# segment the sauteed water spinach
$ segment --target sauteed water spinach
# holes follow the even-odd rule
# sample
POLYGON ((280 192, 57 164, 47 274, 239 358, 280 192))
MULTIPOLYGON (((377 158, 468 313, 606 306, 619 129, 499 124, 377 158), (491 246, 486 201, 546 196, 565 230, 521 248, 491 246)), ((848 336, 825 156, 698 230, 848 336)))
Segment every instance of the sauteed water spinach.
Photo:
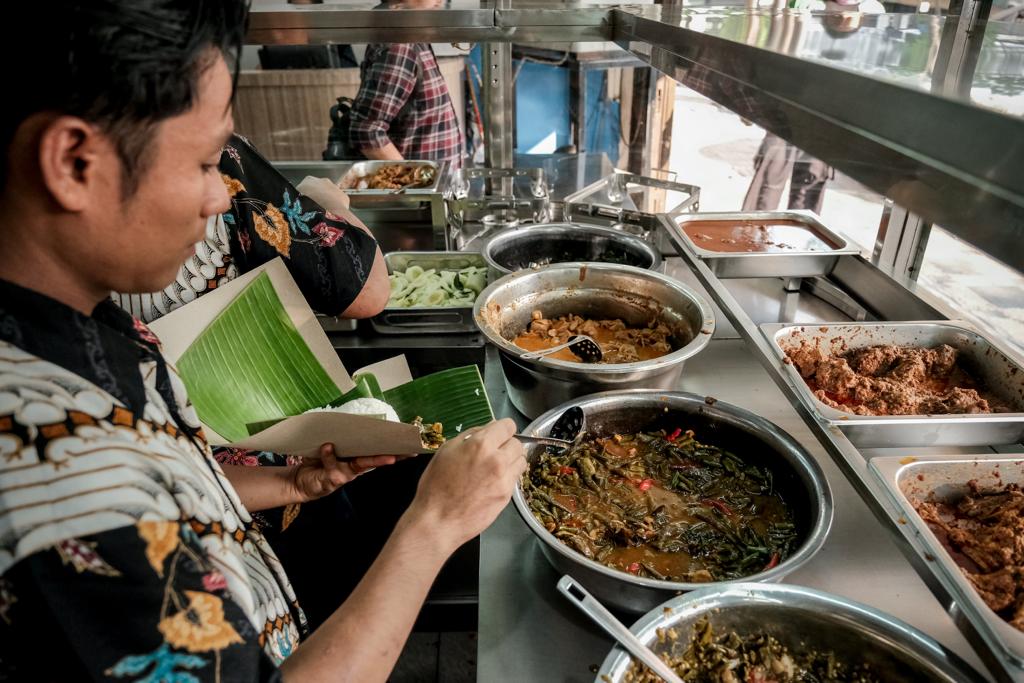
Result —
POLYGON ((570 548, 609 567, 643 577, 682 582, 704 582, 742 578, 772 568, 791 554, 798 539, 791 511, 775 488, 771 471, 720 448, 698 442, 693 431, 672 430, 588 438, 566 453, 544 452, 523 476, 523 490, 532 512, 542 525, 570 548))
MULTIPOLYGON (((658 643, 656 651, 668 650, 668 654, 661 656, 685 682, 699 683, 880 683, 881 679, 864 663, 848 663, 839 661, 833 653, 810 649, 799 652, 792 652, 770 635, 754 632, 741 635, 734 631, 716 634, 705 617, 695 624, 689 640, 681 640, 676 628, 657 629, 658 643)), ((634 660, 625 676, 626 683, 656 683, 662 679, 634 660)))

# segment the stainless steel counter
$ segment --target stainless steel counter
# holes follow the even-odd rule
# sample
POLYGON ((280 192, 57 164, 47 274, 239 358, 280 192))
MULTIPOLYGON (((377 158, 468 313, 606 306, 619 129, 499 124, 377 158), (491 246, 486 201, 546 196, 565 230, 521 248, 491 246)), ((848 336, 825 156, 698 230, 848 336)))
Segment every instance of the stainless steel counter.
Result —
MULTIPOLYGON (((878 522, 741 339, 715 339, 706 350, 688 364, 678 389, 712 396, 749 409, 780 425, 803 444, 819 461, 833 490, 836 511, 834 524, 825 547, 808 565, 788 577, 786 582, 825 590, 877 607, 925 631, 984 673, 982 664, 948 615, 894 544, 890 533, 878 522)), ((554 589, 558 576, 542 556, 533 537, 510 505, 481 538, 479 608, 478 681, 489 683, 508 681, 592 682, 594 675, 589 667, 600 664, 613 643, 591 625, 554 589)), ((497 414, 527 422, 507 403, 497 358, 489 358, 485 380, 497 414)), ((889 449, 884 453, 899 456, 903 451, 889 449)))

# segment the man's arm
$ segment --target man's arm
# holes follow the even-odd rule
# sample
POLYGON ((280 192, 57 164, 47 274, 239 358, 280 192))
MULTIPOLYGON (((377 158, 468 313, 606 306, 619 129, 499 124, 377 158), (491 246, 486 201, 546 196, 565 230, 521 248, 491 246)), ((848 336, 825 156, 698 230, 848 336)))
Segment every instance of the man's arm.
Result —
POLYGON ((521 445, 513 438, 515 424, 507 419, 462 434, 439 450, 423 475, 415 500, 401 519, 384 549, 351 596, 281 667, 286 679, 307 681, 347 680, 365 682, 385 681, 393 668, 429 589, 446 559, 455 549, 487 528, 507 504, 513 489, 526 465, 521 445))
MULTIPOLYGON (((382 253, 378 248, 370 274, 359 294, 349 307, 342 312, 342 317, 353 319, 367 318, 376 315, 384 308, 390 295, 390 283, 382 253)), ((349 201, 343 190, 329 179, 308 176, 299 183, 296 189, 317 203, 329 212, 372 237, 371 230, 349 209, 349 201)))
POLYGON ((395 464, 397 457, 390 455, 371 456, 342 460, 335 459, 332 445, 326 443, 321 447, 320 460, 307 459, 297 466, 253 466, 222 464, 222 469, 248 511, 253 512, 299 503, 304 503, 328 495, 370 469, 395 464))

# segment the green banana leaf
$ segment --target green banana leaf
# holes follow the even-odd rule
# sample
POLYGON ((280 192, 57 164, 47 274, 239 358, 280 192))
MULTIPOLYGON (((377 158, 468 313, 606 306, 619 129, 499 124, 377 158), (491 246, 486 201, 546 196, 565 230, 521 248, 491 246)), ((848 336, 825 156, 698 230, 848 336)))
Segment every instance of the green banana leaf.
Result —
MULTIPOLYGON (((335 407, 359 398, 376 398, 384 401, 384 393, 381 389, 378 381, 375 376, 369 373, 364 373, 354 378, 355 386, 339 398, 324 405, 335 407)), ((277 418, 252 422, 246 425, 247 431, 250 436, 266 429, 283 420, 289 416, 282 416, 277 418)), ((381 415, 381 420, 386 416, 381 415)))
POLYGON ((477 365, 471 365, 441 371, 412 381, 384 392, 384 400, 394 408, 402 422, 411 422, 420 416, 424 423, 441 422, 446 439, 453 438, 466 429, 486 424, 495 418, 477 365))
POLYGON ((201 420, 225 439, 236 441, 248 436, 247 424, 299 414, 309 409, 335 403, 342 393, 323 369, 288 316, 266 273, 257 277, 197 338, 178 360, 177 368, 201 420))
POLYGON ((384 393, 380 386, 378 379, 371 373, 357 373, 353 379, 356 383, 356 388, 349 392, 339 401, 331 405, 340 405, 354 398, 365 397, 370 397, 384 400, 384 393), (349 394, 354 394, 358 389, 359 393, 351 396, 349 394))
POLYGON ((426 423, 441 422, 447 439, 461 431, 493 420, 493 414, 477 365, 448 369, 382 392, 378 379, 370 372, 357 375, 354 388, 343 394, 323 369, 288 316, 267 274, 261 274, 202 332, 178 360, 177 368, 201 420, 219 435, 232 442, 241 440, 287 418, 314 408, 340 405, 356 398, 369 397, 380 398, 394 407, 402 422, 410 423, 419 416, 426 423))
MULTIPOLYGON (((495 418, 477 366, 473 365, 444 370, 382 392, 376 379, 372 374, 359 374, 355 388, 330 405, 339 406, 351 400, 367 397, 379 398, 392 406, 402 422, 411 423, 419 416, 426 423, 441 422, 445 438, 452 438, 465 429, 486 424, 495 418)), ((247 424, 249 435, 255 434, 279 422, 284 418, 247 424)))

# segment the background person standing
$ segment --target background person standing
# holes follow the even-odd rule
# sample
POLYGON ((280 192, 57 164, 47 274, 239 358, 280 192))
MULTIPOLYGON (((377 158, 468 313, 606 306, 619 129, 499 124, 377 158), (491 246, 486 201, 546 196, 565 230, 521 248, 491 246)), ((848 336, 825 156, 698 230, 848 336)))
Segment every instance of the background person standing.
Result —
MULTIPOLYGON (((457 117, 447 85, 441 73, 433 50, 428 43, 390 44, 369 44, 361 66, 361 85, 352 107, 349 134, 350 145, 369 159, 386 160, 412 159, 451 162, 453 168, 461 168, 464 144, 457 117)), ((412 7, 426 9, 440 6, 440 0, 408 0, 403 3, 388 3, 387 8, 412 7)))

